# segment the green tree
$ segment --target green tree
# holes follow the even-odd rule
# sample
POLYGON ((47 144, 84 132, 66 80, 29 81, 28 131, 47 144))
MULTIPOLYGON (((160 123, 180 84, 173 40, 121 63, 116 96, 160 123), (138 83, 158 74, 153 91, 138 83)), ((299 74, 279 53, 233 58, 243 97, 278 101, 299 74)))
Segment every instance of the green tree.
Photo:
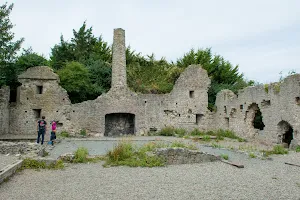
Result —
POLYGON ((13 27, 13 25, 10 20, 9 16, 13 8, 13 4, 8 5, 6 2, 5 4, 0 6, 0 86, 3 85, 8 85, 14 87, 18 84, 17 80, 18 70, 16 69, 16 65, 14 65, 15 59, 16 59, 16 55, 18 51, 21 47, 21 43, 25 40, 22 38, 18 40, 14 41, 14 33, 10 31, 13 27))
POLYGON ((53 69, 57 70, 64 67, 66 64, 66 62, 74 61, 76 60, 75 57, 73 48, 71 43, 68 42, 64 40, 63 36, 61 36, 60 39, 60 44, 55 45, 51 50, 50 63, 53 69))
POLYGON ((18 57, 15 64, 20 73, 31 67, 40 66, 48 66, 49 64, 48 60, 44 57, 37 54, 38 53, 33 52, 31 48, 27 49, 28 50, 24 49, 22 55, 18 57))
POLYGON ((111 62, 112 57, 111 53, 111 49, 105 41, 103 41, 102 37, 95 37, 92 32, 93 31, 92 27, 88 28, 86 27, 86 23, 85 21, 78 31, 73 29, 73 36, 70 42, 64 40, 62 35, 60 39, 60 44, 55 45, 52 49, 50 58, 51 60, 51 66, 55 69, 59 69, 65 66, 66 62, 74 61, 82 63, 86 66, 91 65, 94 61, 99 60, 106 62, 111 62))
POLYGON ((57 71, 57 75, 58 74, 60 79, 60 83, 63 88, 67 90, 70 99, 72 103, 78 103, 84 101, 89 100, 89 98, 94 89, 92 84, 90 80, 89 73, 88 69, 83 65, 81 63, 75 62, 67 62, 65 67, 57 71))
POLYGON ((88 66, 87 67, 87 68, 89 72, 89 77, 94 89, 93 93, 91 97, 93 99, 97 97, 103 93, 107 92, 111 87, 111 77, 112 71, 111 64, 103 61, 101 60, 96 60, 88 66))

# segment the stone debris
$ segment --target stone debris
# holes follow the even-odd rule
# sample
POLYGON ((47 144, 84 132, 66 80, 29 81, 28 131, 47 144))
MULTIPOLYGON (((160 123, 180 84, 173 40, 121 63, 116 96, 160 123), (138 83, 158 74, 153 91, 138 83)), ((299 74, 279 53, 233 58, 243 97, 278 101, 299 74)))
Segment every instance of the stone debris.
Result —
POLYGON ((203 152, 195 150, 191 150, 184 148, 158 148, 154 152, 147 154, 150 155, 156 155, 161 157, 165 159, 166 163, 166 164, 170 165, 187 164, 195 163, 210 162, 220 160, 217 156, 213 155, 203 152))
POLYGON ((38 155, 42 156, 46 154, 45 147, 45 146, 39 144, 28 142, 8 142, 0 141, 0 154, 6 154, 6 156, 11 155, 19 156, 22 155, 32 155, 36 156, 38 155))

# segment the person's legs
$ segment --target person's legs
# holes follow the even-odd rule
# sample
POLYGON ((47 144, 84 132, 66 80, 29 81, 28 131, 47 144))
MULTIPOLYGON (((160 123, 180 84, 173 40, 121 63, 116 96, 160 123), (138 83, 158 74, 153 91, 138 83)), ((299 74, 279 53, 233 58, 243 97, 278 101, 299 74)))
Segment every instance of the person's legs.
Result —
POLYGON ((40 129, 38 132, 37 143, 39 143, 41 133, 40 129))
POLYGON ((44 140, 45 131, 41 131, 43 132, 40 134, 42 134, 42 138, 41 143, 43 146, 44 140))
POLYGON ((53 143, 54 138, 54 134, 52 130, 50 138, 50 140, 53 147, 54 141, 53 143))

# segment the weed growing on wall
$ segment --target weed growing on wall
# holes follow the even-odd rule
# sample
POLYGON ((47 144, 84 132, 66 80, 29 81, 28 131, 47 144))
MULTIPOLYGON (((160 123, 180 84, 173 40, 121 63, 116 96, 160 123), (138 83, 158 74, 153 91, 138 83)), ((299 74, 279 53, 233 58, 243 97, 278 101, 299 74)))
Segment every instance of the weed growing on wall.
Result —
POLYGON ((64 131, 63 131, 57 136, 59 137, 66 138, 70 137, 70 134, 68 132, 64 131))
POLYGON ((264 88, 266 93, 270 92, 269 91, 269 84, 264 84, 264 88))

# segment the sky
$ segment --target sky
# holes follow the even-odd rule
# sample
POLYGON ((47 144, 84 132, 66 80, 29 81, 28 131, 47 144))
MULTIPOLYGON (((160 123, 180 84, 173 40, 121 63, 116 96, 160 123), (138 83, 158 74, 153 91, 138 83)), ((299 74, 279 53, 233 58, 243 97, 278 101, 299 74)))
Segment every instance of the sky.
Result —
POLYGON ((59 43, 61 34, 68 41, 73 35, 72 29, 78 30, 85 20, 88 27, 92 26, 94 35, 98 36, 102 35, 103 39, 111 45, 113 36, 113 28, 123 28, 126 33, 126 45, 130 45, 133 49, 145 55, 155 54, 157 59, 164 57, 169 61, 175 61, 191 49, 211 48, 212 52, 222 56, 234 65, 239 65, 239 71, 244 74, 246 79, 262 83, 268 83, 278 81, 281 76, 286 76, 291 70, 300 73, 300 0, 294 0, 198 0, 112 0, 106 1, 100 0, 8 0, 7 3, 14 3, 14 7, 10 17, 12 22, 15 26, 12 30, 17 38, 25 37, 23 48, 32 47, 33 51, 43 55, 48 58, 54 45, 59 43))

